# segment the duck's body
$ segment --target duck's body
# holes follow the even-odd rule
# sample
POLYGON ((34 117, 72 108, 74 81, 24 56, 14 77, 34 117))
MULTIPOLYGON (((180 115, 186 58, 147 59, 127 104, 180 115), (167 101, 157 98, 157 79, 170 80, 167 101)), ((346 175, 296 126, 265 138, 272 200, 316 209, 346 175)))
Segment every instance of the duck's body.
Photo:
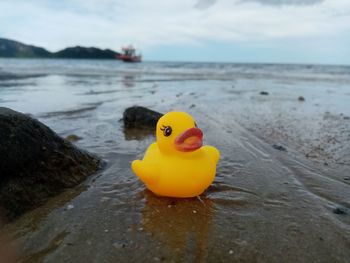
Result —
POLYGON ((189 115, 184 113, 172 112, 169 117, 183 117, 182 122, 178 124, 168 122, 174 118, 166 118, 162 120, 164 116, 158 121, 167 123, 168 127, 162 124, 157 125, 157 130, 163 126, 172 128, 170 135, 166 135, 167 139, 159 138, 164 133, 157 131, 157 141, 149 146, 144 156, 143 160, 137 160, 132 163, 132 168, 136 175, 146 184, 147 188, 156 194, 161 196, 178 197, 184 198, 197 196, 204 192, 214 180, 216 172, 216 166, 220 155, 217 149, 211 146, 201 146, 202 134, 200 130, 190 126, 195 126, 193 119, 188 120, 189 115), (176 136, 170 138, 173 131, 176 136), (183 132, 182 125, 187 129, 183 132), (170 147, 174 144, 178 145, 175 147, 170 147))
POLYGON ((192 197, 197 196, 204 192, 214 180, 216 172, 216 165, 219 158, 219 153, 216 148, 209 146, 205 146, 193 153, 188 153, 186 158, 176 155, 165 155, 161 153, 156 143, 152 143, 149 147, 145 154, 143 161, 133 161, 132 168, 135 173, 146 185, 148 189, 158 195, 173 197, 192 197))

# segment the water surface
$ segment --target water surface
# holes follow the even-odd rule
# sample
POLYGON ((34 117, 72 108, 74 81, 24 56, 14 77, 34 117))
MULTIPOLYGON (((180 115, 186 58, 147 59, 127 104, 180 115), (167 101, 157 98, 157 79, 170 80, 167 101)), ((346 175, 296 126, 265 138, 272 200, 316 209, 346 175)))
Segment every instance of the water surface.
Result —
POLYGON ((76 188, 66 191, 5 228, 16 241, 17 254, 26 262, 291 262, 346 262, 350 257, 350 180, 349 175, 350 105, 350 67, 300 65, 278 65, 146 62, 139 64, 123 64, 117 61, 73 60, 32 60, 0 59, 0 105, 31 114, 64 137, 73 134, 83 138, 75 143, 106 160, 106 168, 76 188), (218 147, 222 154, 215 182, 200 198, 184 199, 159 198, 150 193, 131 171, 130 162, 136 158, 141 158, 148 145, 154 140, 154 136, 145 131, 125 130, 120 120, 124 109, 133 105, 142 105, 161 112, 180 110, 191 113, 204 133, 205 143, 218 147), (279 151, 273 148, 273 144, 283 145, 287 151, 279 151), (305 102, 298 101, 298 96, 304 96, 305 102), (261 91, 269 92, 267 96, 260 95, 261 91))

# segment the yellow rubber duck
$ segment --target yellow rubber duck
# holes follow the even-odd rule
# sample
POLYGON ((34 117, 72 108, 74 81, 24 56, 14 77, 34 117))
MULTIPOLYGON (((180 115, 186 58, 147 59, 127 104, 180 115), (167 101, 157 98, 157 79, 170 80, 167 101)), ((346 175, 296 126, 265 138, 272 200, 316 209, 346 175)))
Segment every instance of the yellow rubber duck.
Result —
POLYGON ((157 123, 156 132, 156 141, 149 146, 144 156, 143 160, 136 160, 132 162, 132 169, 134 172, 146 186, 150 190, 157 195, 162 196, 185 198, 198 196, 204 192, 214 180, 216 172, 216 166, 220 157, 219 151, 214 146, 202 146, 203 138, 203 133, 197 126, 195 120, 188 114, 184 112, 169 112, 161 117, 157 123))

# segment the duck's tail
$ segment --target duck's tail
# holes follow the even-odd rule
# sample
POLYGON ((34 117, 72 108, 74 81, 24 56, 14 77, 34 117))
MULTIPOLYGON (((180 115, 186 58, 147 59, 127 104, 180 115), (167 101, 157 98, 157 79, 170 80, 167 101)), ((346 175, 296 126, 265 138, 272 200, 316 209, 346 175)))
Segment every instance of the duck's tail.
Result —
POLYGON ((136 160, 132 162, 131 166, 133 171, 140 179, 143 182, 147 185, 156 183, 157 182, 159 173, 157 171, 157 166, 154 164, 139 160, 136 160))

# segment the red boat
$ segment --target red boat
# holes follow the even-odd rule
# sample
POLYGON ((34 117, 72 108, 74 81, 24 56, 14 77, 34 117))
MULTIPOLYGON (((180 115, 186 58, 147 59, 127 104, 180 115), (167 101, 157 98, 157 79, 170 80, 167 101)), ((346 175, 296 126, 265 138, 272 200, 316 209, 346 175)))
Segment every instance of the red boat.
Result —
POLYGON ((136 51, 134 47, 131 45, 127 46, 129 47, 123 47, 122 49, 122 53, 117 55, 116 58, 121 60, 125 62, 141 62, 142 58, 142 56, 140 55, 136 55, 136 51))

